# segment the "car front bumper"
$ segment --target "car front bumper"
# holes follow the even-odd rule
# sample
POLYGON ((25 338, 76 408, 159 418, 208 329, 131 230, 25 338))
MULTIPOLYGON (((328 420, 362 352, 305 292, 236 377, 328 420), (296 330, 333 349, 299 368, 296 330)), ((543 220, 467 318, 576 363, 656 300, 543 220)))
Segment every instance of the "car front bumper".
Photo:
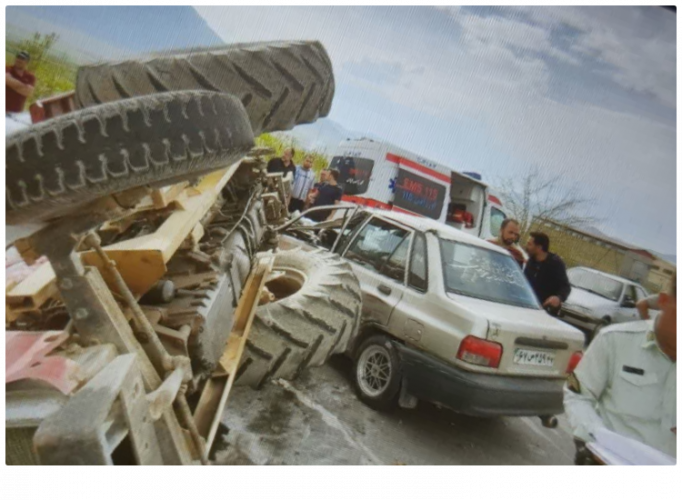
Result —
POLYGON ((546 379, 492 375, 469 372, 453 366, 408 346, 395 343, 401 356, 403 373, 407 393, 419 399, 439 404, 449 408, 456 412, 473 416, 549 416, 563 413, 563 379, 546 379))

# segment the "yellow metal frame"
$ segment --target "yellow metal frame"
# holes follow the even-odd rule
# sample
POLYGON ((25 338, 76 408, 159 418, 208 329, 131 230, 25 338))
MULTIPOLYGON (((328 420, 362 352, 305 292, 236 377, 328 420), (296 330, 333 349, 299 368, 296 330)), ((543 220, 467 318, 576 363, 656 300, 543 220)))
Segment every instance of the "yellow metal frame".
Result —
MULTIPOLYGON (((119 271, 127 285, 136 296, 140 296, 150 289, 167 271, 166 264, 189 235, 196 242, 203 234, 203 228, 199 226, 201 220, 215 202, 221 191, 239 167, 240 161, 228 167, 211 173, 203 177, 197 186, 189 188, 185 182, 161 190, 157 190, 141 201, 136 208, 138 212, 166 206, 172 202, 178 206, 154 233, 107 246, 104 251, 116 264, 119 271)), ((57 295, 57 290, 54 271, 49 263, 45 263, 24 280, 6 293, 6 312, 10 317, 18 313, 39 308, 46 300, 57 295)), ((91 250, 80 254, 84 265, 97 267, 107 283, 113 286, 113 279, 97 254, 91 250)), ((16 245, 22 251, 23 243, 20 239, 16 245)))
POLYGON ((226 347, 220 359, 218 368, 206 382, 196 409, 194 413, 194 420, 200 435, 206 440, 206 450, 210 449, 215 438, 220 420, 226 406, 229 394, 234 383, 239 365, 261 295, 268 277, 272 270, 274 259, 272 253, 260 256, 246 283, 235 313, 233 327, 227 342, 226 347))

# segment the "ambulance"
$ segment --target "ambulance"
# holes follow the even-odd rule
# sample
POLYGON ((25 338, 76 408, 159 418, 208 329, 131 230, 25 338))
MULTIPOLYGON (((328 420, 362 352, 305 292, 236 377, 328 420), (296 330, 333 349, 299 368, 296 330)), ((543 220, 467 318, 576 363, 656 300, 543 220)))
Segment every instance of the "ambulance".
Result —
POLYGON ((365 138, 356 140, 348 139, 340 144, 329 166, 340 171, 339 185, 344 189, 343 201, 361 205, 430 218, 484 239, 497 237, 502 222, 507 216, 507 212, 499 196, 475 173, 458 172, 449 167, 432 161, 388 143, 365 138))

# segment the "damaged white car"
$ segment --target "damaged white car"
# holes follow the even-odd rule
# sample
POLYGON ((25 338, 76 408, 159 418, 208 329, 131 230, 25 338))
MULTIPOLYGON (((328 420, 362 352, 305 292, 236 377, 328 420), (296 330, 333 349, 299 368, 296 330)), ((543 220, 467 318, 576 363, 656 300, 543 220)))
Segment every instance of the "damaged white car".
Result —
POLYGON ((363 314, 361 331, 351 351, 354 361, 354 381, 359 398, 373 408, 383 410, 397 406, 414 407, 418 399, 431 401, 461 413, 477 416, 540 416, 547 427, 556 425, 555 415, 563 412, 562 386, 565 378, 580 360, 584 335, 578 330, 548 315, 540 306, 518 265, 507 252, 474 236, 428 219, 386 211, 375 211, 351 205, 336 206, 336 219, 313 225, 297 217, 280 229, 285 231, 282 247, 323 248, 339 254, 351 264, 360 281, 363 295, 363 314))

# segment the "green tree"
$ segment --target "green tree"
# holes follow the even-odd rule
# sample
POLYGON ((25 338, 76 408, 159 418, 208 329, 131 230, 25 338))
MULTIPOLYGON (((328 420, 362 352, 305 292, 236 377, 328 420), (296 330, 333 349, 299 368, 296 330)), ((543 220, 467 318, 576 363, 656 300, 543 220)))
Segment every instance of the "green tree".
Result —
POLYGON ((43 63, 47 58, 50 50, 58 39, 57 33, 43 34, 36 32, 32 38, 20 41, 18 45, 19 51, 25 51, 32 57, 28 68, 33 72, 37 72, 43 63))
POLYGON ((260 147, 268 147, 274 151, 273 157, 281 156, 283 152, 286 148, 293 147, 295 151, 293 160, 296 165, 301 165, 304 159, 307 155, 311 155, 313 159, 313 169, 317 175, 325 168, 329 166, 329 161, 324 153, 316 150, 307 150, 300 147, 295 139, 288 137, 280 137, 269 133, 265 133, 256 138, 256 145, 260 147))

